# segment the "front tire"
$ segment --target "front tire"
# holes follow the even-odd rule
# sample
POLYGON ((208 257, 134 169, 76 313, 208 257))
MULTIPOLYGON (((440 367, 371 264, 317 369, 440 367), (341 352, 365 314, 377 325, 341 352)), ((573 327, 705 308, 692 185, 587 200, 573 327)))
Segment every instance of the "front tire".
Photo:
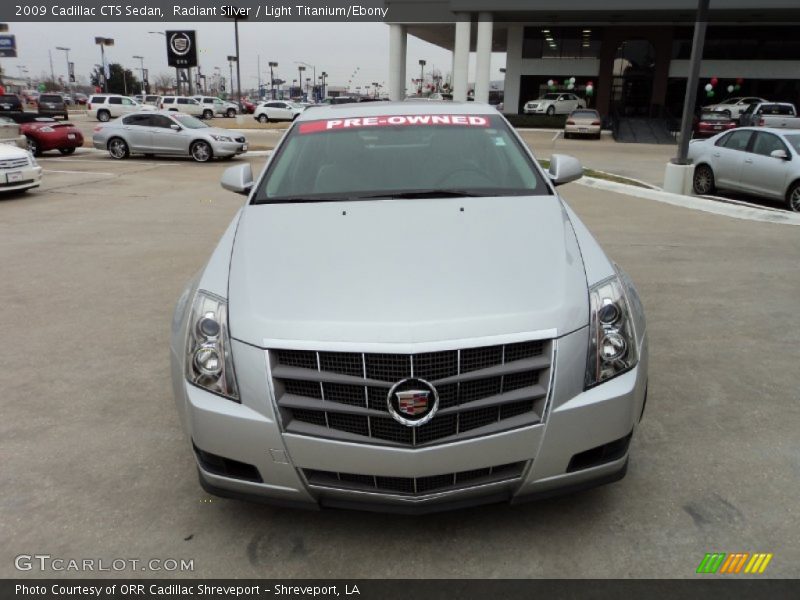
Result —
POLYGON ((97 116, 98 121, 103 122, 108 122, 110 119, 110 115, 109 111, 105 110, 102 110, 98 111, 97 116))
POLYGON ((796 212, 800 212, 800 180, 791 185, 786 198, 787 208, 791 211, 796 212))
POLYGON ((203 118, 206 120, 211 120, 213 117, 214 116, 213 111, 209 110, 205 110, 203 113, 203 118))
POLYGON ((69 148, 60 148, 59 151, 62 155, 70 155, 74 153, 76 149, 73 147, 69 148))
POLYGON ((258 116, 258 121, 263 124, 268 123, 269 121, 269 119, 266 114, 262 114, 258 116))
POLYGON ((30 153, 35 156, 40 156, 42 152, 40 147, 37 141, 30 137, 26 136, 27 142, 27 148, 30 153))
POLYGON ((548 107, 546 112, 547 116, 554 116, 555 114, 555 107, 553 106, 549 106, 551 107, 548 107))
POLYGON ((695 168, 693 179, 693 190, 696 195, 707 195, 715 193, 715 179, 713 171, 708 165, 700 165, 695 168))
POLYGON ((128 158, 129 154, 130 154, 128 145, 122 138, 116 137, 109 140, 108 145, 107 145, 110 156, 115 159, 120 160, 128 158))
POLYGON ((236 116, 236 112, 233 108, 229 108, 226 112, 226 116, 229 118, 232 118, 236 116))
POLYGON ((213 153, 210 145, 206 142, 201 140, 193 143, 190 149, 190 154, 193 160, 202 163, 210 161, 213 157, 213 153))

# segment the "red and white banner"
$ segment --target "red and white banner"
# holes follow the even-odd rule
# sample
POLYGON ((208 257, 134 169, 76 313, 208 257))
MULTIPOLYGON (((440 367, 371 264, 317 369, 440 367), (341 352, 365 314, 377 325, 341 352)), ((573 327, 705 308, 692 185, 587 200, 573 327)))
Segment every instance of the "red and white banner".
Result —
POLYGON ((398 115, 336 119, 312 121, 299 124, 298 132, 301 134, 318 133, 323 131, 377 127, 426 126, 488 127, 490 123, 488 116, 476 115, 454 115, 437 114, 433 115, 398 115))

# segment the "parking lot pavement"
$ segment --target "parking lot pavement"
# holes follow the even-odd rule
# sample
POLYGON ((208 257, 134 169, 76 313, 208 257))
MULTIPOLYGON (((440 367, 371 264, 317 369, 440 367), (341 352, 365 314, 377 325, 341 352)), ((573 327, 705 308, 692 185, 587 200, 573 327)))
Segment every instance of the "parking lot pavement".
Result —
MULTIPOLYGON (((514 507, 499 505, 423 517, 393 516, 336 511, 302 512, 208 497, 197 483, 189 444, 180 429, 170 390, 168 337, 172 307, 186 280, 202 265, 244 198, 221 190, 217 180, 228 163, 197 165, 187 161, 136 159, 120 162, 90 156, 42 161, 46 171, 43 190, 0 199, 0 243, 4 340, 0 432, 3 492, 0 503, 0 577, 41 575, 14 571, 13 556, 26 552, 69 558, 193 558, 196 577, 692 577, 706 551, 774 552, 765 576, 797 577, 800 549, 795 542, 800 527, 797 434, 800 416, 797 368, 800 239, 794 227, 742 221, 577 186, 566 186, 563 193, 610 253, 638 283, 648 315, 651 357, 649 399, 643 423, 634 439, 629 475, 617 484, 570 496, 514 507)), ((264 269, 281 257, 264 257, 264 269)), ((249 159, 259 169, 265 159, 249 159)), ((128 571, 124 575, 155 575, 128 571)))

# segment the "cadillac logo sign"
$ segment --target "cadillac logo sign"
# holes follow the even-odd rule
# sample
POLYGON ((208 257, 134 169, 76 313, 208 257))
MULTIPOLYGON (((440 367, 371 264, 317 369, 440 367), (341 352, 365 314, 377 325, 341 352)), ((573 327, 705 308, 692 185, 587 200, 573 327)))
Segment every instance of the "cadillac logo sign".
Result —
POLYGON ((182 31, 166 31, 168 65, 173 67, 180 68, 188 68, 197 66, 197 57, 196 34, 195 30, 186 30, 182 31))
POLYGON ((412 427, 423 425, 432 419, 438 409, 439 398, 435 387, 427 381, 416 378, 409 378, 397 382, 390 390, 387 399, 388 410, 392 417, 401 424, 412 427))

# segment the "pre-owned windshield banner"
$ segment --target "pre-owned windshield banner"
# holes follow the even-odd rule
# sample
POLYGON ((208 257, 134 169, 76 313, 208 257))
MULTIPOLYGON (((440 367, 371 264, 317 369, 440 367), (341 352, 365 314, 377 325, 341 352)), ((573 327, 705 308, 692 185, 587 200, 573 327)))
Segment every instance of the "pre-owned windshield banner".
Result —
POLYGON ((400 115, 378 116, 322 120, 312 121, 300 124, 298 130, 300 134, 318 133, 324 131, 364 128, 386 127, 422 126, 488 127, 490 122, 488 117, 479 115, 456 115, 437 114, 433 115, 400 115))

